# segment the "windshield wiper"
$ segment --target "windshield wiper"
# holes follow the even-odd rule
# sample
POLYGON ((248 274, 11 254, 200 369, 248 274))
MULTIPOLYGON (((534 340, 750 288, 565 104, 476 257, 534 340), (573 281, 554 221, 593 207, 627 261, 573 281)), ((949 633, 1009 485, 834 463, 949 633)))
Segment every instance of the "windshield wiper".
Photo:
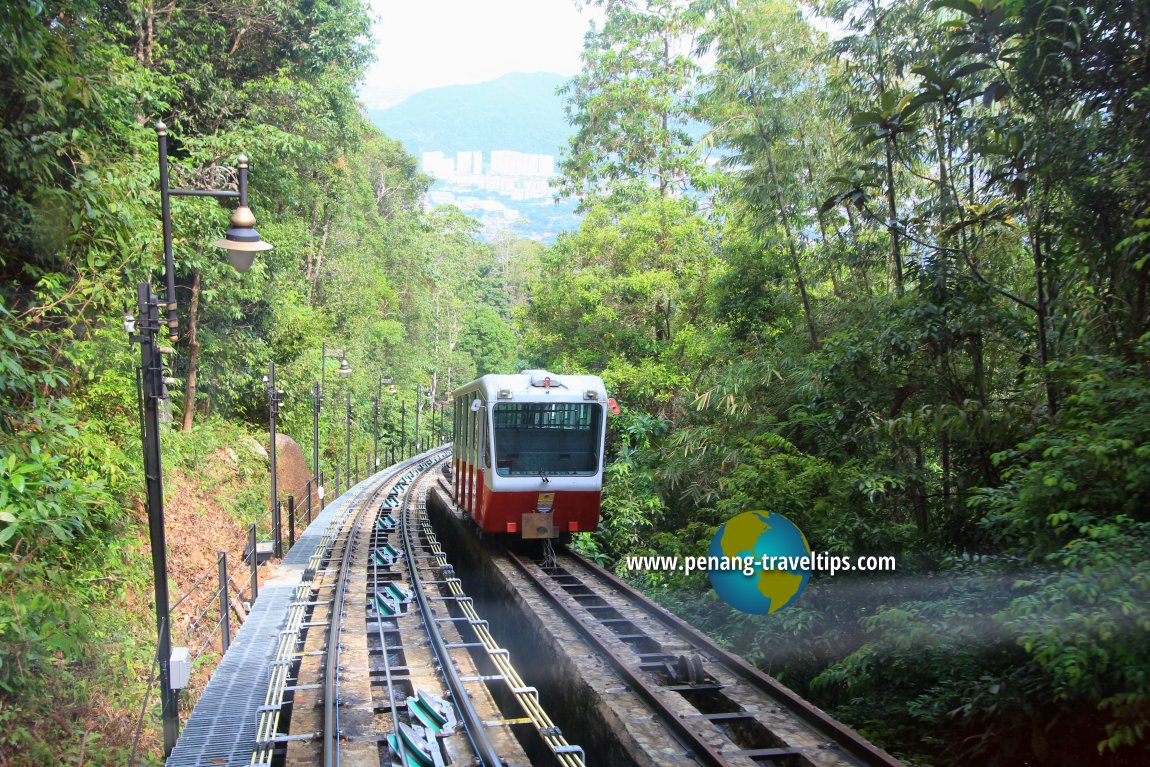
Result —
POLYGON ((549 479, 545 472, 545 468, 541 465, 539 469, 539 473, 543 483, 548 485, 549 479))

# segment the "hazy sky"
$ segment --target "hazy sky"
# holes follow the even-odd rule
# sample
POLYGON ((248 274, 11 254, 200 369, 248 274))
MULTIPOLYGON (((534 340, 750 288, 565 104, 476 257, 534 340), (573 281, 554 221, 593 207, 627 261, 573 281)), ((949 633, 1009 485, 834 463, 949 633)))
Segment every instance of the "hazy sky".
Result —
POLYGON ((583 36, 593 15, 591 11, 577 11, 574 0, 371 0, 376 17, 374 28, 377 61, 369 70, 359 92, 369 108, 385 107, 414 92, 444 85, 476 83, 491 80, 510 72, 552 72, 572 76, 578 69, 583 36))

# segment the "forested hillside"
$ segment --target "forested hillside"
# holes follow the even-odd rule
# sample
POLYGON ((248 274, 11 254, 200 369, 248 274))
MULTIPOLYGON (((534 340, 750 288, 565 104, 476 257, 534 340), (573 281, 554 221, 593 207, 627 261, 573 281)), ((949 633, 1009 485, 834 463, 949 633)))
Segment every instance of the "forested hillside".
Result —
MULTIPOLYGON (((411 437, 417 384, 432 392, 418 399, 424 408, 480 369, 515 366, 509 299, 492 249, 476 243, 474 222, 450 211, 424 215, 419 203, 428 182, 399 144, 369 125, 353 92, 370 54, 368 6, 358 0, 326 0, 302 5, 280 2, 139 3, 70 1, 4 4, 0 17, 0 600, 0 764, 125 764, 155 650, 140 441, 135 376, 140 354, 125 335, 121 315, 136 312, 136 282, 163 275, 155 122, 168 125, 174 185, 219 184, 241 151, 251 159, 251 204, 261 236, 275 246, 240 276, 210 243, 226 229, 232 204, 178 197, 172 204, 180 336, 170 365, 172 428, 162 439, 169 501, 191 491, 177 477, 206 472, 210 452, 248 434, 265 443, 268 405, 262 380, 272 360, 284 395, 279 424, 311 457, 312 383, 320 374, 322 344, 345 351, 353 373, 344 384, 335 373, 339 360, 329 360, 321 432, 321 460, 328 473, 344 455, 345 397, 352 393, 355 455, 371 450, 372 405, 381 377, 394 378, 398 393, 383 402, 380 431, 397 436, 402 403, 411 437)), ((236 501, 236 516, 267 522, 266 460, 236 501)), ((144 746, 155 751, 156 719, 148 718, 144 746)))
MULTIPOLYGON (((0 17, 0 765, 126 764, 154 652, 134 348, 121 325, 140 280, 163 274, 155 122, 167 124, 177 183, 218 182, 241 151, 251 159, 251 207, 270 250, 241 276, 207 245, 226 229, 231 205, 187 197, 172 201, 180 333, 171 362, 168 496, 180 493, 220 439, 266 438, 268 362, 285 394, 278 425, 311 455, 312 387, 331 348, 345 352, 353 373, 343 382, 329 360, 319 448, 325 469, 343 456, 346 427, 358 456, 372 447, 371 399, 383 391, 380 431, 389 444, 406 418, 476 374, 533 366, 603 375, 623 411, 611 421, 603 524, 573 545, 616 569, 627 554, 702 554, 722 522, 749 508, 786 514, 820 552, 898 556, 898 573, 819 576, 796 603, 766 617, 734 612, 716 597, 704 574, 625 573, 668 605, 912 765, 1144 765, 1150 757, 1150 189, 1150 6, 1136 0, 1045 2, 1034 0, 836 0, 802 8, 789 0, 591 0, 607 17, 586 39, 583 71, 561 89, 573 128, 558 192, 579 200, 586 218, 549 248, 523 242, 478 243, 475 222, 450 209, 422 212, 426 184, 413 157, 367 121, 353 91, 370 55, 368 4, 362 0, 5 3, 0 17)), ((239 473, 236 517, 267 519, 263 465, 239 473)), ((155 717, 147 718, 145 748, 156 759, 155 717)))
POLYGON ((897 754, 922 764, 1144 764, 1150 753, 1150 422, 1148 258, 1150 251, 1150 7, 1146 3, 834 0, 804 10, 789 2, 604 2, 607 23, 586 39, 583 71, 564 90, 576 132, 564 163, 563 191, 581 198, 587 218, 545 255, 522 320, 529 354, 555 369, 601 371, 623 405, 602 530, 579 545, 617 566, 626 553, 701 555, 719 524, 747 508, 783 513, 804 531, 812 548, 838 554, 897 554, 898 575, 856 574, 817 579, 797 603, 771 616, 751 617, 725 607, 702 574, 634 573, 663 599, 897 754), (710 126, 702 144, 672 127, 693 117, 710 126))
POLYGON ((564 119, 562 101, 555 91, 564 81, 560 75, 541 73, 513 73, 485 83, 434 88, 411 95, 400 103, 383 110, 369 109, 368 115, 387 135, 403 143, 406 149, 418 158, 422 152, 441 151, 453 156, 459 151, 480 151, 487 155, 493 150, 513 150, 521 152, 556 155, 565 142, 570 130, 564 119))

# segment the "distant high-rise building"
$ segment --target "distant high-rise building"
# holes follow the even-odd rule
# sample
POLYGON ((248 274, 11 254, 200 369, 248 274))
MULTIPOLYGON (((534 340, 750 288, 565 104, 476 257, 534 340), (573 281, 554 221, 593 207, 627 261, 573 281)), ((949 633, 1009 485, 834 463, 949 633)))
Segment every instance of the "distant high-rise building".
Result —
POLYGON ((449 178, 455 175, 455 163, 453 159, 445 156, 444 152, 436 151, 423 153, 421 159, 421 164, 423 172, 436 178, 449 178))
POLYGON ((551 155, 522 153, 510 150, 495 150, 491 152, 490 173, 494 175, 521 176, 530 177, 548 177, 554 174, 555 157, 551 155))
POLYGON ((481 175, 483 170, 482 155, 482 151, 463 151, 457 152, 456 159, 456 172, 461 175, 481 175))

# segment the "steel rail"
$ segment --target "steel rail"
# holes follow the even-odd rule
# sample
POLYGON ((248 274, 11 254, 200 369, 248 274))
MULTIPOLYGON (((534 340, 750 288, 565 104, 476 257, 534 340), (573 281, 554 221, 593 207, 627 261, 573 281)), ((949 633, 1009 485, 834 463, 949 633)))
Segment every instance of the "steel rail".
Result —
POLYGON ((737 676, 781 703, 789 711, 821 734, 828 736, 845 751, 862 760, 865 764, 884 767, 905 767, 903 763, 868 741, 856 732, 831 717, 776 680, 736 655, 725 650, 704 634, 683 620, 652 601, 625 581, 575 552, 564 550, 565 555, 615 588, 631 603, 690 643, 694 647, 715 657, 737 676))
MULTIPOLYGON (((408 765, 407 747, 403 738, 399 736, 398 729, 399 720, 395 700, 395 693, 390 660, 388 656, 389 650, 381 617, 376 623, 381 645, 381 652, 383 656, 388 697, 390 705, 390 712, 392 719, 392 723, 397 735, 396 740, 399 746, 400 765, 408 765)), ((398 620, 395 625, 398 631, 398 620)))
MULTIPOLYGON (((256 747, 251 756, 251 765, 271 765, 277 742, 281 742, 277 735, 284 706, 290 667, 300 657, 296 650, 304 625, 304 619, 313 589, 327 588, 334 584, 317 585, 315 579, 325 561, 333 559, 341 528, 346 527, 348 515, 356 503, 361 503, 364 495, 370 493, 369 503, 392 482, 417 463, 417 459, 408 459, 381 472, 375 484, 358 490, 354 499, 350 498, 346 501, 348 510, 336 518, 329 520, 322 537, 311 553, 289 609, 285 626, 279 633, 264 701, 259 714, 256 733, 256 747)), ((237 594, 237 599, 244 595, 241 588, 237 594)))
POLYGON ((502 763, 485 731, 483 722, 474 708, 435 621, 423 587, 423 582, 413 552, 413 542, 407 516, 414 510, 410 508, 410 494, 415 485, 414 480, 408 487, 403 503, 404 513, 400 515, 400 525, 405 557, 407 561, 415 598, 426 630, 453 698, 454 703, 460 714, 477 756, 485 767, 501 767, 502 763))
POLYGON ((335 585, 330 614, 330 623, 324 673, 323 767, 336 767, 339 763, 338 682, 339 655, 343 624, 344 600, 352 556, 352 549, 359 535, 362 523, 373 503, 395 477, 400 476, 400 467, 391 476, 383 478, 375 485, 367 499, 362 500, 366 489, 361 492, 354 502, 360 505, 345 539, 339 575, 335 585))
POLYGON ((681 740, 684 746, 694 751, 704 764, 714 767, 730 767, 730 763, 710 744, 703 740, 700 734, 691 728, 660 698, 655 689, 643 679, 611 648, 582 621, 569 606, 559 599, 517 554, 505 548, 504 553, 521 574, 529 580, 552 606, 564 616, 570 625, 578 631, 611 665, 627 684, 659 715, 662 720, 681 740))
POLYGON ((312 553, 307 566, 295 591, 293 601, 289 607, 286 624, 279 633, 264 701, 257 724, 256 740, 257 746, 251 757, 251 765, 272 765, 291 666, 298 657, 296 650, 303 627, 307 604, 314 585, 314 578, 320 567, 334 549, 339 529, 346 524, 343 516, 329 521, 323 536, 312 553))
MULTIPOLYGON (((395 688, 392 675, 391 662, 388 654, 389 650, 383 623, 383 617, 381 613, 376 622, 384 664, 385 678, 393 728, 396 734, 396 742, 399 748, 400 765, 408 765, 407 744, 399 732, 399 724, 398 711, 395 699, 395 688)), ((405 490, 402 505, 406 505, 411 488, 410 484, 405 490)), ((395 620, 395 630, 399 631, 398 620, 395 620)))
MULTIPOLYGON (((498 645, 490 631, 487 622, 481 619, 471 600, 459 599, 457 603, 472 631, 479 640, 492 663, 547 747, 552 751, 561 767, 583 767, 586 763, 584 751, 580 746, 570 744, 543 707, 536 689, 527 685, 511 662, 509 652, 498 645)), ((438 567, 450 566, 425 510, 421 520, 424 536, 438 567)), ((459 578, 452 572, 451 577, 445 577, 448 587, 454 597, 461 598, 466 596, 459 578)))

